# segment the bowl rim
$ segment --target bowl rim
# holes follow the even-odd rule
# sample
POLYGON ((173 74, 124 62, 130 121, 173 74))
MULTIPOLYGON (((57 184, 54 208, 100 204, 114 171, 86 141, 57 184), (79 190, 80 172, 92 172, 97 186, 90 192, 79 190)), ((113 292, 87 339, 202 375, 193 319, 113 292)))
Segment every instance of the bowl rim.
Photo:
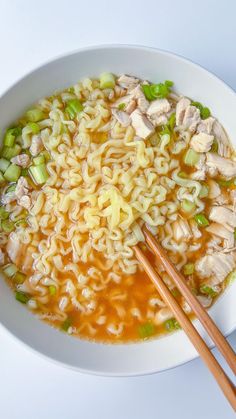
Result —
MULTIPOLYGON (((112 43, 110 44, 98 44, 77 48, 54 56, 44 61, 25 73, 8 86, 8 87, 0 93, 0 100, 20 83, 41 69, 53 63, 87 51, 100 51, 98 50, 121 49, 140 50, 152 52, 157 52, 165 56, 175 58, 201 71, 203 70, 210 77, 221 83, 228 91, 236 97, 236 93, 234 89, 213 72, 208 70, 207 68, 180 54, 174 53, 168 50, 139 44, 112 43)), ((119 377, 128 377, 149 375, 159 373, 182 366, 199 357, 199 354, 192 354, 182 362, 177 361, 171 366, 166 368, 155 370, 153 368, 150 370, 144 368, 144 372, 129 372, 125 373, 109 372, 97 369, 90 369, 77 366, 66 363, 42 352, 29 343, 24 341, 0 321, 0 327, 4 330, 14 339, 34 353, 39 355, 44 359, 49 360, 55 364, 79 372, 96 376, 119 377)), ((227 337, 236 330, 236 321, 232 328, 223 335, 227 337)), ((214 344, 209 345, 209 348, 215 348, 214 344)), ((225 290, 224 292, 220 298, 225 294, 225 290)), ((148 344, 148 340, 147 342, 141 344, 148 344)), ((228 286, 228 290, 232 287, 228 286)), ((194 324, 197 320, 193 320, 194 324)))

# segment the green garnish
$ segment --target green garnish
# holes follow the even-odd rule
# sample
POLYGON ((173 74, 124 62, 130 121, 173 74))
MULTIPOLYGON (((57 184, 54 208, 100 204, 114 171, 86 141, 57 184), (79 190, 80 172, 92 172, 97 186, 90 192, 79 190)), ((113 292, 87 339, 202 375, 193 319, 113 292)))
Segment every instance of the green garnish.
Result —
POLYGON ((192 149, 189 149, 186 153, 184 157, 184 163, 188 166, 195 166, 198 162, 200 158, 200 154, 196 152, 192 149))
POLYGON ((10 147, 4 146, 2 150, 1 151, 1 157, 2 157, 8 160, 12 160, 10 159, 20 154, 21 150, 21 146, 18 144, 13 145, 15 146, 10 147))
POLYGON ((101 89, 112 88, 112 90, 115 86, 115 78, 113 74, 108 72, 103 72, 100 76, 100 87, 101 89))
POLYGON ((55 295, 57 290, 55 286, 54 285, 50 285, 49 288, 49 292, 51 296, 54 296, 55 295))
POLYGON ((172 331, 180 329, 181 327, 180 325, 175 318, 172 318, 164 322, 165 329, 169 332, 173 332, 172 331))
POLYGON ((211 149, 210 151, 216 153, 218 152, 218 143, 216 139, 214 139, 212 144, 211 149))
POLYGON ((193 212, 196 208, 196 207, 195 203, 192 202, 186 199, 184 199, 181 203, 182 210, 187 213, 189 213, 193 212))
POLYGON ((29 301, 30 297, 29 295, 20 291, 17 291, 15 294, 15 296, 16 300, 22 303, 22 304, 26 304, 29 301))
POLYGON ((151 336, 155 333, 155 328, 153 324, 154 323, 148 322, 139 326, 138 331, 140 338, 145 339, 151 336))
POLYGON ((167 123, 171 131, 173 131, 176 123, 176 114, 174 113, 172 113, 168 120, 168 123, 167 123))
POLYGON ((11 221, 7 219, 5 221, 4 219, 1 223, 1 227, 4 232, 9 233, 13 231, 15 227, 14 223, 11 221))
POLYGON ((199 198, 205 198, 207 197, 209 193, 209 189, 208 185, 207 185, 203 183, 202 186, 202 187, 199 194, 199 198))
POLYGON ((200 292, 204 294, 208 295, 213 298, 214 297, 219 294, 211 287, 206 285, 202 285, 200 288, 200 292))
POLYGON ((65 110, 69 115, 71 119, 74 119, 78 113, 82 111, 83 110, 83 106, 79 100, 77 99, 72 99, 67 102, 67 106, 66 106, 65 110))
POLYGON ((12 277, 16 274, 17 270, 17 269, 16 265, 12 264, 9 264, 3 267, 3 271, 6 276, 10 278, 11 277, 12 277))
POLYGON ((46 116, 44 112, 40 109, 34 108, 32 109, 27 111, 26 113, 26 117, 28 121, 33 122, 37 122, 46 118, 46 116))
POLYGON ((8 181, 11 182, 15 182, 19 179, 21 172, 21 168, 18 166, 14 164, 10 164, 10 165, 7 169, 4 174, 4 178, 8 181))
POLYGON ((120 110, 124 110, 124 109, 126 105, 125 103, 120 103, 118 106, 119 111, 120 110))
POLYGON ((16 273, 13 278, 15 283, 20 284, 21 284, 25 281, 26 277, 26 275, 20 272, 16 272, 16 273))
POLYGON ((16 128, 11 128, 7 130, 3 141, 4 146, 12 147, 14 145, 16 137, 21 134, 22 128, 20 127, 14 127, 16 128))
POLYGON ((191 102, 191 105, 197 107, 199 109, 201 118, 202 119, 204 120, 210 117, 211 116, 211 112, 210 112, 209 108, 205 107, 199 102, 193 102, 195 101, 191 102))
POLYGON ((195 268, 193 263, 186 263, 188 264, 184 265, 183 270, 184 275, 189 276, 187 275, 192 275, 194 272, 195 268))
POLYGON ((154 84, 148 85, 150 84, 143 84, 142 87, 143 92, 147 100, 151 101, 156 99, 159 98, 166 98, 169 94, 171 91, 171 87, 173 86, 173 82, 168 80, 167 79, 164 83, 154 84))
POLYGON ((21 176, 25 177, 28 176, 29 172, 28 174, 28 169, 26 168, 22 168, 21 172, 21 176))
POLYGON ((35 183, 40 185, 45 183, 49 176, 45 164, 40 164, 37 166, 31 166, 29 169, 29 171, 35 183))
POLYGON ((10 163, 9 161, 3 158, 0 158, 0 171, 4 173, 7 169, 9 167, 10 163))
POLYGON ((0 184, 6 183, 5 182, 5 180, 3 175, 0 171, 0 184))
POLYGON ((204 214, 200 213, 201 214, 196 214, 194 217, 195 220, 199 226, 200 227, 205 227, 209 225, 209 221, 208 220, 205 216, 204 214))
POLYGON ((188 176, 186 172, 182 171, 181 170, 178 174, 179 177, 184 179, 188 178, 188 176))
POLYGON ((31 132, 34 134, 38 134, 40 130, 40 129, 39 125, 35 122, 28 122, 26 126, 29 130, 31 132))
POLYGON ((34 158, 33 157, 33 161, 34 165, 37 165, 35 166, 45 163, 45 159, 44 155, 40 155, 38 156, 34 158))
POLYGON ((70 328, 72 323, 70 318, 68 318, 62 323, 61 328, 63 331, 67 332, 69 328, 70 328))
POLYGON ((0 206, 0 220, 4 220, 8 219, 9 215, 9 214, 5 209, 4 207, 0 206))

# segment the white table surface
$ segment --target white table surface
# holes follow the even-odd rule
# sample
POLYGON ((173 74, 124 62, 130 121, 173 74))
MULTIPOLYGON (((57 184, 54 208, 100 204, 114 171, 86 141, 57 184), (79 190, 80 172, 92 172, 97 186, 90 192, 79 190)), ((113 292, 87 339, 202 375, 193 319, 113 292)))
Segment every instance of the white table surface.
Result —
MULTIPOLYGON (((118 1, 42 0, 38 1, 26 0, 0 0, 0 93, 27 72, 56 55, 84 46, 108 43, 127 43, 154 46, 181 54, 201 64, 218 75, 236 90, 235 41, 236 33, 235 26, 236 4, 235 0, 174 0, 118 1)), ((72 419, 76 418, 131 419, 157 418, 198 419, 229 419, 235 416, 210 374, 199 359, 181 367, 163 373, 150 376, 133 378, 108 378, 83 375, 48 362, 17 342, 4 330, 0 326, 0 418, 5 419, 72 419)), ((232 345, 236 348, 236 332, 228 338, 232 345)))

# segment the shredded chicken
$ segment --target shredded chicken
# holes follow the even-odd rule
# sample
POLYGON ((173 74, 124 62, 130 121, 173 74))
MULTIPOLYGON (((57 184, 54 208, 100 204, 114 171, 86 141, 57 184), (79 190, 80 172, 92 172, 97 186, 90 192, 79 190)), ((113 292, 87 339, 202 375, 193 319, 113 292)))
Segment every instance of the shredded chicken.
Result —
POLYGON ((30 149, 30 153, 31 151, 32 156, 37 156, 43 149, 43 143, 40 135, 33 135, 31 144, 30 149))
POLYGON ((166 99, 158 99, 151 102, 151 103, 147 110, 147 115, 151 117, 154 116, 160 116, 160 115, 168 113, 170 110, 171 106, 168 100, 166 99))
POLYGON ((221 191, 220 187, 217 182, 211 179, 208 182, 209 189, 209 193, 208 196, 210 199, 214 199, 218 197, 221 193, 221 191))
POLYGON ((151 122, 155 127, 160 126, 167 124, 168 120, 167 116, 163 114, 164 115, 154 115, 151 117, 149 117, 149 119, 151 122))
POLYGON ((177 104, 176 109, 176 124, 177 126, 181 126, 183 124, 183 120, 184 118, 185 112, 188 106, 190 106, 191 102, 188 98, 184 97, 182 97, 177 104))
POLYGON ((132 125, 135 130, 136 134, 140 137, 144 139, 148 138, 154 131, 154 127, 152 124, 145 115, 142 114, 139 109, 136 109, 136 110, 132 112, 130 116, 132 125))
POLYGON ((204 120, 201 120, 197 127, 197 132, 199 133, 212 134, 213 122, 214 124, 215 118, 211 117, 208 118, 204 120))
POLYGON ((136 105, 136 101, 134 100, 132 95, 129 94, 120 98, 115 102, 114 102, 113 106, 117 108, 118 107, 121 105, 124 105, 124 109, 121 110, 123 110, 129 114, 133 112, 134 109, 135 111, 136 105))
POLYGON ((112 113, 116 120, 124 127, 126 127, 130 125, 131 121, 130 116, 125 112, 121 110, 116 109, 112 109, 112 113))
POLYGON ((233 232, 236 227, 236 215, 234 212, 227 208, 223 206, 215 206, 211 208, 209 215, 209 219, 213 221, 217 222, 225 226, 228 230, 233 232))
POLYGON ((228 178, 232 178, 232 177, 236 176, 236 162, 226 158, 222 157, 215 153, 209 153, 211 152, 207 153, 207 158, 206 163, 209 168, 212 168, 218 171, 219 173, 228 178))
POLYGON ((172 224, 173 232, 174 239, 178 242, 182 240, 187 241, 192 237, 192 232, 190 228, 187 220, 181 218, 177 220, 172 224))
POLYGON ((117 80, 118 85, 124 88, 128 89, 132 89, 137 86, 138 83, 139 85, 140 80, 138 78, 130 76, 123 74, 117 80))
POLYGON ((210 151, 214 138, 214 136, 212 135, 207 134, 203 133, 194 134, 190 142, 190 147, 197 152, 202 153, 210 151))
POLYGON ((24 251, 25 245, 21 244, 18 236, 15 232, 11 232, 8 239, 7 248, 6 246, 7 253, 11 261, 17 265, 20 261, 23 253, 24 251))
POLYGON ((18 204, 22 207, 28 210, 30 209, 31 205, 31 200, 29 196, 28 195, 24 195, 19 199, 18 200, 18 204))
POLYGON ((194 132, 201 119, 200 117, 200 113, 199 109, 194 106, 190 106, 192 105, 188 106, 184 114, 183 122, 183 126, 187 129, 192 132, 194 132))
POLYGON ((223 239, 224 239, 224 247, 231 249, 234 247, 234 233, 228 229, 223 226, 222 224, 215 222, 216 223, 211 223, 206 229, 208 232, 223 239))
POLYGON ((224 129, 220 123, 216 120, 214 121, 212 132, 216 139, 218 144, 218 153, 219 155, 227 158, 230 157, 232 149, 227 135, 224 129))
POLYGON ((197 294, 197 298, 198 300, 204 308, 206 308, 210 307, 210 306, 212 302, 212 298, 208 296, 198 295, 197 294))
POLYGON ((12 163, 22 167, 25 168, 29 166, 30 162, 30 157, 26 154, 21 154, 17 156, 12 158, 11 161, 12 163))
POLYGON ((235 262, 233 254, 226 254, 222 252, 216 252, 211 255, 207 255, 202 258, 195 263, 195 268, 197 272, 201 278, 209 278, 209 280, 203 282, 210 286, 217 285, 223 281, 229 273, 233 270, 235 266, 235 262))
POLYGON ((140 85, 139 85, 129 93, 132 95, 133 99, 136 99, 137 101, 137 105, 138 109, 145 114, 149 106, 149 102, 146 98, 144 94, 140 85))

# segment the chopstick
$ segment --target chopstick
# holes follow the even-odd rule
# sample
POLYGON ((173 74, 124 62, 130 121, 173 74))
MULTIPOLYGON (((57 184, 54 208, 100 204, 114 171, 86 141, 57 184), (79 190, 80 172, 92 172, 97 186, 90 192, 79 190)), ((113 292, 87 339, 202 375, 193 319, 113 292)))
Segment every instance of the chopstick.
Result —
POLYGON ((162 298, 170 307, 174 315, 204 361, 215 378, 221 389, 235 411, 236 411, 236 394, 234 385, 228 377, 218 362, 213 355, 210 350, 181 307, 159 275, 155 270, 140 247, 137 244, 134 248, 137 258, 150 278, 153 282, 162 298))
POLYGON ((207 312, 189 288, 183 275, 179 272, 175 266, 171 261, 162 247, 153 236, 145 227, 143 230, 147 243, 159 260, 167 272, 171 277, 179 290, 188 303, 192 310, 196 316, 200 321, 211 338, 223 356, 234 373, 236 375, 236 355, 232 348, 229 344, 216 325, 207 312))

